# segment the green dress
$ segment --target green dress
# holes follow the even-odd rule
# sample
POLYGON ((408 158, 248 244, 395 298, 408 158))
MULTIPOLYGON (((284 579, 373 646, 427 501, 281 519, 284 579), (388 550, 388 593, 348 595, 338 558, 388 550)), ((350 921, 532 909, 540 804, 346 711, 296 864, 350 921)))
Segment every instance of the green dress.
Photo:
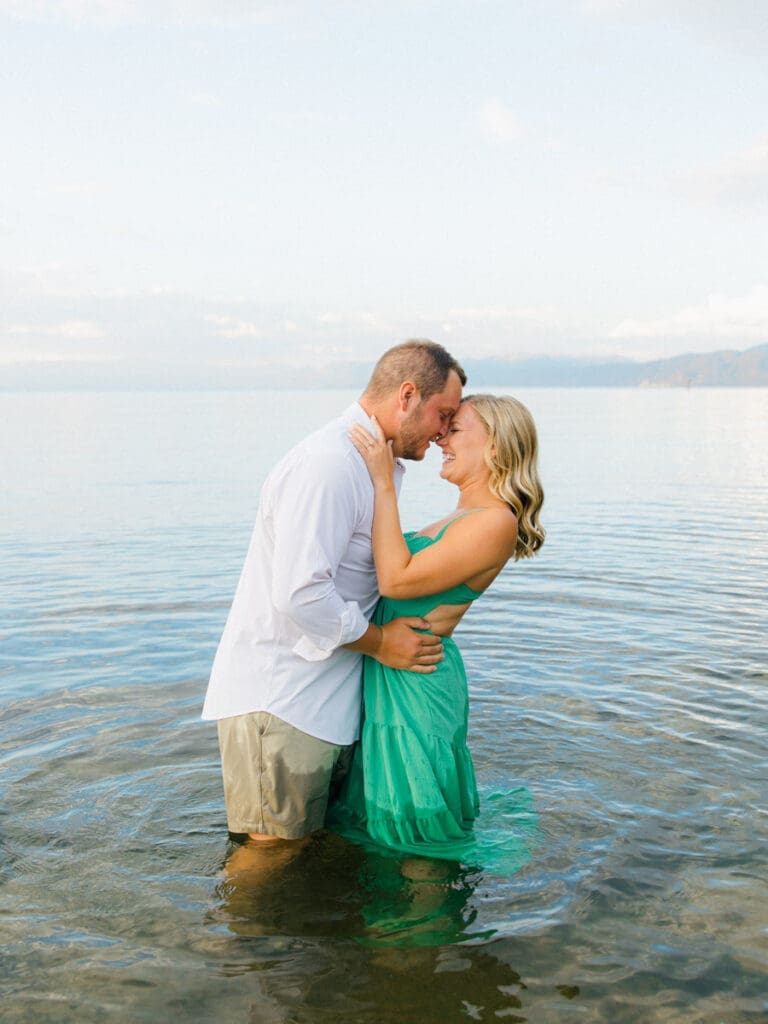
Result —
MULTIPOLYGON (((480 808, 472 758, 466 744, 468 720, 468 688, 462 657, 452 638, 443 639, 444 658, 433 673, 424 674, 390 668, 370 658, 364 658, 364 714, 361 738, 340 794, 329 808, 327 826, 352 840, 402 853, 462 861, 474 854, 473 822, 480 808)), ((464 583, 439 593, 407 600, 380 599, 372 620, 380 626, 399 616, 424 616, 440 605, 466 603, 481 595, 464 583)), ((412 532, 404 534, 409 549, 413 554, 439 541, 454 517, 432 538, 412 532)))

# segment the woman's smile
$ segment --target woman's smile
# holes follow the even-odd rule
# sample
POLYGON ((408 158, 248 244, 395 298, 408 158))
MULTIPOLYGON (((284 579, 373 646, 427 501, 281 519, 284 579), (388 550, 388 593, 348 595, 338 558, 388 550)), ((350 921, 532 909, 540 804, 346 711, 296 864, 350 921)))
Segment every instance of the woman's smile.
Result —
POLYGON ((484 456, 488 435, 484 425, 470 403, 464 403, 453 418, 445 436, 437 442, 443 453, 441 476, 448 478, 449 474, 452 482, 457 483, 457 472, 464 478, 479 476, 484 476, 487 472, 484 456))

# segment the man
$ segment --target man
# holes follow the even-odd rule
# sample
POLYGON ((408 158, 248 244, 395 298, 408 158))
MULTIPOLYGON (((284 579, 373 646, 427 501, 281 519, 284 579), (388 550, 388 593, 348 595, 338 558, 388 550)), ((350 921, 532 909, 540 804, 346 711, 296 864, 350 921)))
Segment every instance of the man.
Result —
POLYGON ((404 469, 399 459, 422 460, 431 441, 443 436, 460 402, 465 372, 441 346, 427 341, 409 341, 386 352, 377 363, 363 396, 339 418, 302 441, 279 462, 265 481, 250 546, 211 674, 202 718, 218 720, 228 829, 259 841, 302 838, 322 827, 329 794, 360 731, 362 654, 367 654, 390 666, 430 673, 443 654, 440 638, 420 631, 428 626, 422 618, 401 618, 380 627, 368 622, 378 596, 371 546, 373 490, 365 464, 347 436, 352 423, 361 423, 373 432, 370 416, 375 416, 394 449, 398 489, 404 469))

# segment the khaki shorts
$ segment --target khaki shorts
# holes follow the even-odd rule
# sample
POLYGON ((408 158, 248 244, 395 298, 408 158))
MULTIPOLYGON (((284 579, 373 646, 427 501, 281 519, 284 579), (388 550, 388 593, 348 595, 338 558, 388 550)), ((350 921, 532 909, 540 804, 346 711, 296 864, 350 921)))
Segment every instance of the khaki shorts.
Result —
POLYGON ((256 712, 218 720, 218 730, 228 827, 230 832, 267 834, 289 839, 301 838, 323 827, 329 795, 338 789, 350 763, 352 746, 339 746, 308 735, 267 712, 256 712))

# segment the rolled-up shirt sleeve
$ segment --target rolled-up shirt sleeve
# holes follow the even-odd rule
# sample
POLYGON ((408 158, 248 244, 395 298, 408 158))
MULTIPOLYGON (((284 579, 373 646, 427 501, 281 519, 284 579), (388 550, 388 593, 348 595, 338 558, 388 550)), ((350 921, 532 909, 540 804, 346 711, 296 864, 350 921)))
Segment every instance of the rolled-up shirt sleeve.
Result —
POLYGON ((361 495, 349 460, 351 456, 333 453, 325 457, 305 458, 295 464, 279 483, 271 503, 270 515, 274 541, 274 560, 272 599, 276 610, 291 620, 303 634, 293 647, 293 652, 307 661, 318 661, 329 657, 333 650, 362 636, 369 624, 357 601, 344 600, 337 591, 335 579, 339 565, 347 553, 353 534, 361 528, 361 495))

